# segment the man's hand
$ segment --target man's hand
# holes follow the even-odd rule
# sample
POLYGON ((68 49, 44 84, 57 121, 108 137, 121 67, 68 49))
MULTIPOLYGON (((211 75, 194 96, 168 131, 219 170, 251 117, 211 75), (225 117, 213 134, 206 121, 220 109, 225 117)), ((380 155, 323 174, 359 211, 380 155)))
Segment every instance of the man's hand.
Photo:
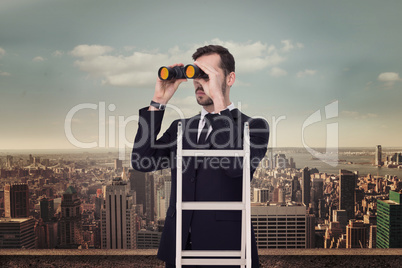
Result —
MULTIPOLYGON (((187 79, 177 79, 167 80, 165 81, 158 78, 155 86, 155 90, 154 97, 151 99, 154 101, 163 104, 167 104, 168 102, 172 97, 178 88, 181 83, 187 81, 187 79)), ((170 65, 169 67, 173 68, 177 66, 185 66, 182 63, 178 64, 170 65)), ((150 105, 149 110, 158 110, 158 109, 150 105)))
POLYGON ((226 109, 225 98, 223 94, 222 87, 225 78, 224 75, 214 68, 212 66, 201 63, 202 62, 195 61, 194 63, 199 67, 209 76, 209 80, 202 79, 198 79, 198 81, 201 85, 206 95, 212 99, 214 103, 214 112, 218 113, 223 110, 226 109))

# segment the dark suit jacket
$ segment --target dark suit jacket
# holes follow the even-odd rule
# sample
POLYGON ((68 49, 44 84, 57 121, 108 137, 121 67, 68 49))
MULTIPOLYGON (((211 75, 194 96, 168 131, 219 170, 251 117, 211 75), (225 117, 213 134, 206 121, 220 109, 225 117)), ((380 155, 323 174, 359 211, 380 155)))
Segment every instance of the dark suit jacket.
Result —
MULTIPOLYGON (((183 137, 183 149, 192 149, 197 148, 197 134, 200 115, 185 119, 180 119, 173 122, 161 138, 157 139, 157 135, 160 131, 164 111, 148 111, 148 107, 139 110, 139 125, 133 148, 132 161, 133 168, 140 171, 147 172, 165 168, 171 168, 172 183, 170 204, 167 213, 158 253, 160 259, 171 264, 175 264, 176 234, 176 155, 177 125, 181 120, 184 132, 183 137)), ((241 201, 242 195, 242 157, 203 157, 199 160, 192 157, 183 157, 183 201, 241 201)), ((190 227, 191 232, 192 250, 210 249, 240 250, 241 218, 241 211, 183 211, 183 219, 182 248, 185 249, 190 227)), ((227 109, 218 114, 214 115, 212 121, 212 130, 207 139, 207 148, 228 150, 233 149, 242 149, 244 123, 249 121, 250 131, 250 146, 251 178, 258 164, 266 153, 269 135, 269 125, 264 119, 253 119, 243 114, 237 108, 231 111, 227 109)), ((253 267, 259 267, 257 250, 254 233, 252 230, 252 257, 253 267)))

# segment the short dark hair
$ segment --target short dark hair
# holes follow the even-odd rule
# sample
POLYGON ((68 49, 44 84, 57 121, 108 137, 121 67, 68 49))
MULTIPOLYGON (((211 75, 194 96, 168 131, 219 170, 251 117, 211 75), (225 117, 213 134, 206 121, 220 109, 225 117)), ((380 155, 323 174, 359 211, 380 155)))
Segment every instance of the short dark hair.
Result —
POLYGON ((221 63, 220 66, 224 71, 226 76, 230 73, 235 71, 235 61, 233 56, 229 51, 229 50, 219 45, 208 45, 203 47, 198 48, 194 54, 192 56, 195 61, 196 59, 200 57, 206 55, 215 54, 215 53, 219 55, 221 59, 221 63))

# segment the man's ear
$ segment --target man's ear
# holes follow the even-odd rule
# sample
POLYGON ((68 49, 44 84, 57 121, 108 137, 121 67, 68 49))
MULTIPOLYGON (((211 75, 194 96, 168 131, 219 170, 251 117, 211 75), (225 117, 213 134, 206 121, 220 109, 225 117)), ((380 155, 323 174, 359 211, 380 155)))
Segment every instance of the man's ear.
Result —
POLYGON ((234 84, 236 77, 235 72, 231 72, 227 77, 226 79, 228 80, 226 82, 229 87, 230 87, 234 84))

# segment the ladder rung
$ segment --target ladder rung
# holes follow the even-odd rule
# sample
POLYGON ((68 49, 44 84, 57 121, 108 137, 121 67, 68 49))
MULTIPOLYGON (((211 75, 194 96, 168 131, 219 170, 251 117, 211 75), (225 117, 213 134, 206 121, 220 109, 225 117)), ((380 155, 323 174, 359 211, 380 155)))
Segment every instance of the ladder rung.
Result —
POLYGON ((201 201, 195 202, 184 202, 183 200, 182 205, 182 210, 244 210, 246 205, 241 202, 218 202, 220 201, 214 202, 205 202, 201 201))
POLYGON ((241 251, 239 250, 183 250, 182 252, 182 256, 185 257, 241 257, 241 251))
POLYGON ((245 154, 244 150, 199 150, 187 149, 183 149, 182 152, 182 156, 189 156, 196 157, 194 156, 205 157, 209 156, 224 157, 240 157, 245 155, 245 154))
POLYGON ((244 259, 182 259, 182 265, 228 265, 246 265, 246 260, 244 259))

